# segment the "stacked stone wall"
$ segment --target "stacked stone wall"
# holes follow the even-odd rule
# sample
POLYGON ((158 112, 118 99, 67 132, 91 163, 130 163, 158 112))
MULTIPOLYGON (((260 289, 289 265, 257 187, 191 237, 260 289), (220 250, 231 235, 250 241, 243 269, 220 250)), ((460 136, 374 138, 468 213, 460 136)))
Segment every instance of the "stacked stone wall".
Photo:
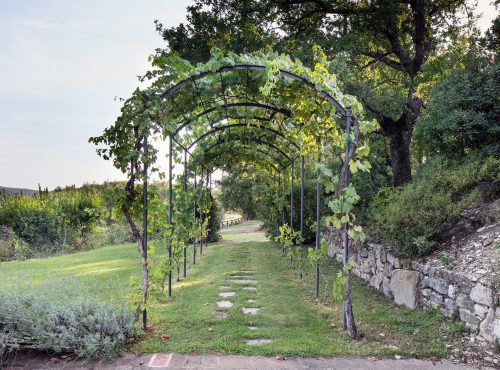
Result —
MULTIPOLYGON (((457 316, 473 331, 482 338, 490 342, 500 342, 500 294, 499 287, 494 285, 491 277, 483 277, 479 279, 472 279, 459 273, 443 269, 432 267, 415 260, 399 258, 392 252, 390 248, 379 244, 369 243, 353 243, 350 247, 350 256, 356 263, 358 267, 353 270, 354 274, 366 281, 373 287, 385 295, 393 298, 395 303, 414 309, 423 309, 438 308, 444 316, 450 317, 457 316)), ((334 230, 330 229, 326 231, 325 237, 330 245, 329 256, 341 262, 343 249, 334 230)))

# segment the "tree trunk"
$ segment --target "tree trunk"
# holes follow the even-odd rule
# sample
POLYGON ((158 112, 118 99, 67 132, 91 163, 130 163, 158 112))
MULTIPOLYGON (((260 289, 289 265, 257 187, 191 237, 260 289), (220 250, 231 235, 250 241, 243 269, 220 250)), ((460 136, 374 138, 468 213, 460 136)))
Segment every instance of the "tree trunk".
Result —
POLYGON ((382 130, 383 135, 390 139, 391 164, 393 175, 393 182, 394 186, 401 186, 411 181, 411 159, 410 148, 413 131, 417 119, 418 119, 423 102, 420 98, 413 96, 414 92, 410 91, 408 100, 406 104, 405 110, 398 120, 394 120, 390 117, 384 116, 379 114, 377 118, 382 130))
POLYGON ((403 127, 407 125, 399 125, 397 123, 390 138, 390 142, 391 164, 393 176, 393 184, 397 187, 405 184, 411 181, 411 172, 410 151, 411 137, 413 129, 413 124, 410 129, 403 127))
POLYGON ((350 274, 348 273, 346 277, 346 283, 344 289, 345 299, 343 303, 343 313, 344 311, 343 321, 344 329, 346 329, 350 338, 353 339, 358 339, 359 337, 355 323, 354 316, 352 308, 352 296, 350 284, 350 274))

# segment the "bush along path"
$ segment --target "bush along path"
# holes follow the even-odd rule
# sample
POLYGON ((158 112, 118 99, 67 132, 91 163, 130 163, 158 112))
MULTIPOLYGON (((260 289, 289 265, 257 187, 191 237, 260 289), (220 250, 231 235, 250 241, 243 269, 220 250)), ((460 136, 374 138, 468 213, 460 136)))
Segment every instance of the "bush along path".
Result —
MULTIPOLYGON (((196 265, 189 268, 188 277, 173 285, 173 298, 161 297, 151 302, 151 330, 128 348, 126 353, 113 363, 95 362, 84 366, 109 366, 114 369, 129 366, 187 367, 216 368, 240 368, 323 367, 385 368, 393 361, 401 361, 391 367, 424 368, 435 368, 430 361, 402 361, 407 358, 431 358, 447 368, 454 368, 451 363, 442 363, 441 359, 449 357, 454 348, 458 348, 461 336, 461 325, 432 312, 413 311, 398 307, 359 281, 353 280, 354 309, 364 336, 361 340, 351 341, 341 327, 341 304, 333 300, 326 288, 319 299, 314 298, 314 273, 306 271, 302 280, 297 270, 292 270, 277 244, 265 239, 258 222, 247 222, 222 230, 223 241, 209 245, 196 265), (314 361, 312 357, 331 358, 314 361)), ((322 286, 333 279, 338 270, 336 265, 326 264, 321 269, 324 273, 321 280, 322 286)), ((14 365, 34 367, 33 360, 20 356, 14 365)), ((78 368, 78 363, 58 359, 58 367, 78 368)))

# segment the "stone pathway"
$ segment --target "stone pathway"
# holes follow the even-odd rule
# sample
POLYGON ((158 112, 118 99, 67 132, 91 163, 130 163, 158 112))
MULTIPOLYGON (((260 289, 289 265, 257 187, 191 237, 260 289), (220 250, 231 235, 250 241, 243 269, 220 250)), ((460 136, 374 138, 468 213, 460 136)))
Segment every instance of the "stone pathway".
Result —
POLYGON ((328 369, 391 370, 395 369, 414 370, 461 370, 474 369, 474 367, 454 364, 447 361, 438 361, 434 362, 415 359, 356 359, 334 358, 297 358, 229 355, 228 356, 210 355, 205 356, 199 355, 187 355, 171 353, 165 353, 137 355, 130 353, 126 353, 112 362, 98 361, 83 363, 70 360, 55 360, 43 355, 20 354, 12 365, 5 369, 12 370, 66 369, 82 370, 99 369, 137 370, 142 369, 248 369, 268 370, 275 369, 328 369))
MULTIPOLYGON (((232 308, 235 304, 229 299, 238 295, 237 291, 248 290, 257 290, 258 281, 255 277, 255 272, 252 270, 242 270, 238 272, 229 274, 224 284, 233 284, 232 286, 228 285, 223 285, 219 287, 223 292, 219 292, 219 297, 225 298, 216 302, 216 304, 219 309, 232 308), (225 291, 228 289, 234 289, 235 291, 225 291)), ((228 317, 232 314, 241 314, 248 316, 258 315, 262 308, 263 307, 255 307, 257 300, 255 299, 248 299, 245 301, 254 307, 246 307, 241 308, 241 313, 234 311, 224 310, 226 311, 218 310, 214 311, 213 315, 218 318, 224 319, 228 317)), ((247 346, 257 346, 269 344, 273 342, 273 340, 269 338, 255 338, 251 339, 242 339, 247 346)), ((248 323, 247 330, 254 331, 259 328, 252 323, 248 323)))

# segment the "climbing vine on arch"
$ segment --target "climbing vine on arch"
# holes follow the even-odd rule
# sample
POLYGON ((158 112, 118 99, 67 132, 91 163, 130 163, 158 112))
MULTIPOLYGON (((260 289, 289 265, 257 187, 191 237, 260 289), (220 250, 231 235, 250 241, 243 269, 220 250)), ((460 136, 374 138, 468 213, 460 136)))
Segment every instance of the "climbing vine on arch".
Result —
MULTIPOLYGON (((120 115, 113 125, 105 129, 101 136, 91 138, 90 142, 98 146, 97 153, 127 175, 128 179, 123 194, 121 208, 136 240, 143 267, 141 300, 137 303, 136 318, 144 309, 148 295, 147 229, 136 227, 137 210, 144 197, 138 183, 145 182, 155 171, 164 177, 157 165, 159 150, 149 143, 155 140, 175 136, 180 145, 175 146, 172 155, 179 157, 183 150, 205 133, 222 125, 233 126, 236 131, 257 129, 261 126, 282 134, 284 138, 299 144, 299 155, 315 157, 321 156, 322 145, 326 143, 343 157, 344 164, 338 176, 320 164, 317 168, 329 189, 336 189, 337 199, 332 201, 330 222, 339 229, 348 224, 350 228, 349 236, 353 239, 363 239, 363 231, 356 223, 351 207, 357 199, 355 190, 346 179, 346 172, 369 171, 369 146, 367 141, 359 142, 364 135, 375 128, 375 123, 364 120, 361 105, 352 97, 341 92, 335 75, 330 72, 329 63, 324 53, 319 48, 313 47, 315 66, 311 69, 286 55, 262 52, 245 55, 226 53, 219 49, 213 49, 211 59, 205 63, 194 65, 174 54, 151 56, 152 69, 141 76, 141 81, 149 83, 147 87, 135 90, 122 106, 120 115), (351 133, 346 136, 344 110, 348 105, 354 114, 351 133), (350 143, 350 149, 346 152, 346 143, 350 143), (243 127, 235 127, 243 122, 243 127)), ((218 138, 213 138, 197 144, 195 149, 200 156, 205 156, 204 149, 218 138)), ((219 161, 231 161, 232 157, 224 155, 226 149, 216 149, 219 161)), ((258 161, 255 151, 246 149, 248 157, 258 161)), ((231 143, 232 151, 243 149, 243 144, 231 143)), ((172 242, 174 223, 166 225, 172 242)))

